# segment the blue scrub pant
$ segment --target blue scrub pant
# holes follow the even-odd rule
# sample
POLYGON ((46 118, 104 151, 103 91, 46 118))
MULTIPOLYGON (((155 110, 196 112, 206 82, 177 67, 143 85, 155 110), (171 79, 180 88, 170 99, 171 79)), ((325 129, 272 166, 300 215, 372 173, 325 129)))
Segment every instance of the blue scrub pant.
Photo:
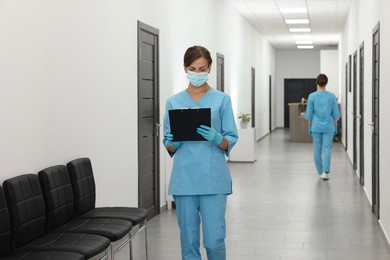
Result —
POLYGON ((225 245, 226 229, 225 216, 227 195, 223 194, 217 195, 198 195, 184 196, 174 195, 178 222, 180 229, 180 235, 182 255, 182 260, 201 260, 200 249, 200 224, 202 220, 203 244, 204 248, 206 249, 208 260, 226 260, 226 249, 225 245))
POLYGON ((330 168, 331 154, 333 142, 334 133, 321 133, 313 132, 312 135, 313 139, 314 153, 314 159, 316 168, 319 175, 320 175, 324 172, 328 173, 330 172, 330 168))

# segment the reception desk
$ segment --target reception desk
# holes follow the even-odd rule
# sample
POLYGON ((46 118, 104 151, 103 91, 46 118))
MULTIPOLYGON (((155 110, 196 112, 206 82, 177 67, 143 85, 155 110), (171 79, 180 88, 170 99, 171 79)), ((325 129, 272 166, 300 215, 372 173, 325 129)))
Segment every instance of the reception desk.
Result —
POLYGON ((306 104, 298 103, 288 103, 289 107, 290 139, 293 142, 312 142, 312 138, 311 137, 308 133, 308 122, 305 118, 304 116, 306 109, 306 104))

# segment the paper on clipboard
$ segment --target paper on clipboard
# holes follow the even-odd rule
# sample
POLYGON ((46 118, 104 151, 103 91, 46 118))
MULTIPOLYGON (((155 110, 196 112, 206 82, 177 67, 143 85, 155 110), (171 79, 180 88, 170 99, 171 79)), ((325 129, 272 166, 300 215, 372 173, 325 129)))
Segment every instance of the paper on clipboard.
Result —
POLYGON ((196 129, 201 125, 211 126, 211 108, 184 108, 182 109, 175 109, 169 110, 170 128, 172 136, 173 134, 174 141, 206 141, 201 135, 197 133, 196 129))

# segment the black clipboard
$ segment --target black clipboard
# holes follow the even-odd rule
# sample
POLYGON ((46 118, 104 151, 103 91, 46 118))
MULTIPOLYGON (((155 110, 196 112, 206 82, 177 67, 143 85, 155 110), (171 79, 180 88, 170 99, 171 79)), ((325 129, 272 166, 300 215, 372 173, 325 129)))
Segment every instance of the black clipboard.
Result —
POLYGON ((183 109, 177 109, 169 110, 170 128, 172 136, 173 134, 174 141, 206 141, 201 135, 196 132, 197 128, 201 125, 211 126, 211 108, 185 108, 183 109))

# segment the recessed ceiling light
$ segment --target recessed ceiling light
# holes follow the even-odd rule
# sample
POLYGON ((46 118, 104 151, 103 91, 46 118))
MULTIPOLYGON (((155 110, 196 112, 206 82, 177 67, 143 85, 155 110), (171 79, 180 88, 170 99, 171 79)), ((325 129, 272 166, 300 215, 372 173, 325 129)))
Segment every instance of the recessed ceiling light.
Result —
POLYGON ((282 8, 281 7, 280 12, 284 14, 290 13, 288 14, 295 13, 307 13, 307 9, 305 8, 282 8))
POLYGON ((311 32, 311 29, 309 28, 289 28, 289 31, 292 32, 311 32))
POLYGON ((286 19, 285 22, 287 24, 309 24, 309 19, 286 19))
POLYGON ((312 45, 298 45, 297 48, 300 49, 312 49, 315 47, 312 45))
POLYGON ((300 41, 296 41, 294 42, 298 45, 309 44, 313 44, 313 41, 311 40, 298 40, 300 41))

